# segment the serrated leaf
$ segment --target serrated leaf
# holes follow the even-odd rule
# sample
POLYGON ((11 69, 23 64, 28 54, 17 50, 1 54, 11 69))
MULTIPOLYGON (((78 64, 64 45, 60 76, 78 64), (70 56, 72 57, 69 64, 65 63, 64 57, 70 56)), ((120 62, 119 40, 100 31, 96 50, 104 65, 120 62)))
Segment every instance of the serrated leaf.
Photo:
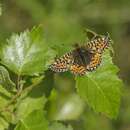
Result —
MULTIPOLYGON (((0 112, 1 110, 0 115, 0 130, 6 130, 4 129, 8 128, 9 122, 7 121, 11 121, 11 117, 10 119, 11 116, 11 112, 10 114, 8 111, 5 110, 4 112, 5 105, 6 106, 10 100, 12 96, 12 94, 7 91, 4 87, 0 85, 0 112)), ((11 110, 13 108, 10 107, 7 109, 11 110)))
POLYGON ((15 84, 13 82, 10 78, 8 71, 2 66, 0 66, 0 84, 8 90, 11 90, 15 88, 15 84))
POLYGON ((44 114, 43 110, 36 110, 31 113, 25 118, 20 120, 15 129, 16 130, 48 130, 48 122, 45 118, 45 112, 44 114))
POLYGON ((43 34, 42 27, 38 26, 40 27, 34 28, 29 32, 30 31, 26 31, 22 33, 19 35, 14 34, 7 42, 9 43, 2 48, 2 52, 0 54, 1 59, 1 63, 8 67, 9 69, 18 74, 25 75, 33 75, 39 73, 41 73, 46 70, 48 66, 52 61, 55 56, 55 51, 49 48, 49 44, 47 44, 43 36, 43 34))
POLYGON ((55 122, 50 125, 48 130, 73 130, 73 129, 70 125, 68 126, 62 125, 64 124, 57 122, 55 122))
POLYGON ((103 55, 103 60, 101 65, 95 72, 91 72, 86 75, 87 76, 81 77, 77 77, 76 80, 76 85, 77 91, 82 98, 97 112, 105 113, 108 116, 112 118, 115 118, 117 115, 120 103, 121 89, 122 85, 122 81, 118 78, 117 73, 120 70, 112 63, 112 59, 108 51, 103 55))
POLYGON ((12 94, 7 91, 4 87, 0 85, 0 110, 2 108, 8 103, 11 98, 12 94))

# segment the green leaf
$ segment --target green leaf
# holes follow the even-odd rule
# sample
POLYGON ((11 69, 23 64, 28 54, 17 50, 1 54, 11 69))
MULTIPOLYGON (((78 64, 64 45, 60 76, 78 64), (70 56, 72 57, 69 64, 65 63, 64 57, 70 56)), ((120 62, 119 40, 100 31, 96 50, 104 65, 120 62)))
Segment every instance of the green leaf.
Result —
POLYGON ((2 108, 8 103, 11 98, 12 94, 7 91, 4 87, 0 85, 0 110, 2 108))
POLYGON ((90 109, 86 109, 88 110, 85 110, 84 114, 82 116, 82 126, 84 129, 85 130, 96 130, 98 128, 102 128, 104 130, 113 130, 113 125, 112 127, 113 123, 110 122, 109 118, 107 118, 96 113, 95 113, 90 109))
POLYGON ((27 116, 28 116, 28 113, 29 115, 32 111, 36 110, 43 109, 45 102, 46 104, 46 99, 43 95, 42 97, 32 98, 34 97, 27 97, 18 104, 18 107, 16 111, 16 117, 17 119, 21 119, 27 116))
POLYGON ((8 90, 11 90, 15 88, 15 84, 13 82, 10 78, 8 71, 2 66, 0 66, 0 84, 8 90))
POLYGON ((8 124, 9 125, 7 121, 6 121, 2 118, 0 116, 0 130, 4 130, 8 128, 8 124))
POLYGON ((63 125, 62 123, 55 122, 53 123, 49 126, 49 130, 73 130, 73 129, 70 125, 68 126, 63 125))
POLYGON ((45 112, 44 114, 43 110, 36 110, 31 113, 25 118, 20 120, 15 129, 16 130, 48 130, 48 122, 45 118, 45 112))
MULTIPOLYGON (((4 110, 4 107, 6 109, 5 107, 8 103, 10 100, 12 96, 12 94, 7 91, 4 87, 0 85, 0 112, 1 110, 0 115, 0 130, 5 130, 5 128, 7 128, 9 124, 8 122, 11 121, 11 115, 12 117, 11 113, 7 112, 9 111, 4 110)), ((12 106, 8 108, 8 110, 12 111, 12 106)))
POLYGON ((103 56, 102 64, 101 65, 95 72, 91 72, 86 75, 87 76, 81 77, 77 77, 76 80, 76 85, 77 91, 82 98, 97 112, 105 113, 108 116, 112 118, 114 118, 117 116, 120 103, 121 89, 122 85, 122 81, 118 78, 117 73, 120 70, 112 63, 112 59, 109 52, 107 50, 103 56))
POLYGON ((38 110, 43 109, 47 100, 45 96, 44 95, 44 90, 43 92, 44 87, 45 86, 43 86, 40 84, 34 88, 27 94, 25 90, 25 93, 22 94, 21 97, 18 102, 16 106, 16 110, 15 114, 16 116, 14 122, 18 122, 17 121, 26 117, 32 112, 35 110, 38 110))
POLYGON ((0 54, 1 59, 1 63, 8 67, 9 69, 18 74, 25 75, 33 75, 39 73, 41 73, 47 69, 49 64, 51 63, 55 56, 55 51, 49 48, 49 44, 47 44, 43 36, 43 30, 41 26, 33 28, 30 32, 28 31, 26 31, 22 33, 19 35, 14 34, 7 42, 9 43, 4 46, 3 45, 2 51, 0 54))

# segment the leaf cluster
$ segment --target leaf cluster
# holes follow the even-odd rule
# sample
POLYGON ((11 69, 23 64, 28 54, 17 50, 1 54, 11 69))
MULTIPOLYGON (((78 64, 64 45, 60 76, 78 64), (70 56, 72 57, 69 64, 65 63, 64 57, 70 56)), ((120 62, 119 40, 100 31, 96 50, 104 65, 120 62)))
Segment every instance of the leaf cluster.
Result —
MULTIPOLYGON (((70 85, 65 78, 62 80, 61 76, 52 72, 48 70, 49 66, 54 60, 57 54, 62 51, 59 44, 55 44, 52 46, 45 37, 42 26, 37 26, 39 27, 34 27, 31 31, 27 30, 25 32, 18 34, 14 34, 7 40, 6 44, 1 44, 0 53, 1 62, 0 71, 0 130, 4 130, 11 127, 17 130, 54 130, 72 130, 72 127, 69 125, 67 126, 62 123, 57 122, 56 120, 64 121, 69 120, 75 120, 80 117, 87 105, 92 108, 95 112, 102 113, 107 116, 111 118, 115 118, 117 116, 120 103, 122 81, 118 78, 117 74, 119 70, 116 65, 113 64, 111 55, 109 50, 105 52, 103 56, 103 60, 101 65, 95 72, 87 73, 87 75, 83 77, 77 77, 73 78, 68 73, 63 76, 72 78, 76 89, 73 93, 70 92, 66 98, 65 93, 59 93, 60 91, 55 86, 57 82, 64 88, 70 85), (63 100, 60 100, 61 96, 63 100), (75 110, 76 106, 77 108, 75 112, 75 110)), ((62 50, 65 51, 65 49, 62 50)))

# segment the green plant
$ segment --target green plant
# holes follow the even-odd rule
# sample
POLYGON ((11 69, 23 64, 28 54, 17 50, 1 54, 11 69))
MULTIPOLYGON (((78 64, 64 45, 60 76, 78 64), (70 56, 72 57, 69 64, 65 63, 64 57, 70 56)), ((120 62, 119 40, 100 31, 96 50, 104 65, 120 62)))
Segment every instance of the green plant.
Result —
POLYGON ((87 103, 94 111, 102 113, 110 118, 116 118, 119 109, 121 92, 122 81, 118 78, 117 73, 120 70, 113 64, 111 55, 109 50, 105 51, 103 58, 102 66, 100 67, 94 72, 89 73, 85 76, 81 77, 73 77, 67 73, 63 74, 59 74, 54 75, 54 73, 48 70, 49 65, 52 63, 56 55, 60 54, 66 50, 67 46, 62 47, 56 43, 52 45, 45 38, 43 30, 41 26, 35 27, 30 31, 28 30, 22 33, 18 34, 13 34, 10 39, 8 39, 6 44, 1 44, 0 53, 1 62, 0 71, 0 123, 0 130, 8 129, 23 130, 71 130, 73 129, 67 121, 68 120, 76 120, 83 113, 83 109, 86 108, 87 103), (71 86, 71 81, 74 86, 70 90, 70 92, 68 92, 69 89, 63 93, 60 89, 56 87, 58 83, 62 86, 62 89, 64 89, 68 86, 71 86), (76 110, 72 109, 68 113, 68 107, 75 106, 76 110), (57 120, 64 121, 69 125, 65 127, 64 123, 58 122, 57 120), (65 81, 69 80, 64 77, 68 77, 72 80, 69 82, 65 81), (63 86, 65 82, 67 86, 63 86), (69 100, 69 102, 66 101, 69 100))

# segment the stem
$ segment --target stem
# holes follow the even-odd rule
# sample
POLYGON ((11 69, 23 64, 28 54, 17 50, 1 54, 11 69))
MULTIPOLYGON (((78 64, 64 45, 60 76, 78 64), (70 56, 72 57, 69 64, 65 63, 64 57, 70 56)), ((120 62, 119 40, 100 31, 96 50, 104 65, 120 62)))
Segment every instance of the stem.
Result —
POLYGON ((16 87, 18 91, 20 88, 20 82, 21 78, 19 73, 18 75, 17 80, 17 84, 16 87))
POLYGON ((28 93, 36 86, 41 82, 44 77, 42 75, 36 82, 25 88, 22 92, 22 93, 26 93, 27 92, 28 93))
MULTIPOLYGON (((3 107, 3 109, 0 110, 0 112, 6 111, 12 103, 13 104, 17 100, 18 97, 21 96, 23 93, 26 93, 26 92, 28 93, 37 85, 42 81, 43 78, 43 76, 40 77, 35 83, 25 88, 24 90, 22 89, 23 88, 23 85, 20 85, 19 80, 17 80, 18 82, 17 82, 18 84, 17 85, 20 85, 18 91, 17 91, 16 95, 13 96, 12 99, 3 107)), ((18 78, 18 79, 20 79, 18 78)))

